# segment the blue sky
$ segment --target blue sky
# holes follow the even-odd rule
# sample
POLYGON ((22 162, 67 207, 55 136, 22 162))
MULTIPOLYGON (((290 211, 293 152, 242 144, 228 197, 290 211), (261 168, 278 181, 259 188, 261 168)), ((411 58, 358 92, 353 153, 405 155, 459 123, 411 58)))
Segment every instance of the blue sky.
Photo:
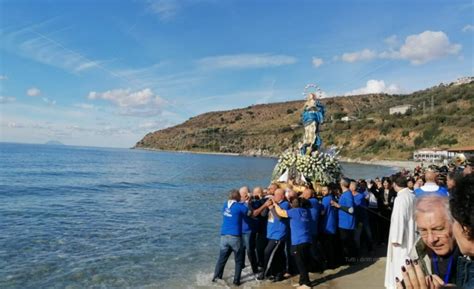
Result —
POLYGON ((54 139, 68 144, 113 147, 131 147, 146 133, 180 123, 203 112, 236 108, 256 104, 301 99, 304 86, 309 83, 318 84, 327 96, 377 92, 406 93, 473 74, 474 7, 472 1, 310 1, 144 0, 116 1, 68 0, 0 1, 0 71, 1 141, 39 143, 54 139))

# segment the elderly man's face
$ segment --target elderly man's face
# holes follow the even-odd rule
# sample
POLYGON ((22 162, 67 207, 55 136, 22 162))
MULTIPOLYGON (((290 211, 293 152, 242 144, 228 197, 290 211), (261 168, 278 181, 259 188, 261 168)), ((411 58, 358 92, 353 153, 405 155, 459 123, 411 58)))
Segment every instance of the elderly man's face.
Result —
POLYGON ((425 244, 433 251, 440 256, 444 256, 448 254, 453 250, 454 246, 454 241, 451 222, 450 224, 448 217, 445 212, 441 209, 437 209, 427 212, 421 212, 417 213, 416 222, 419 232, 425 244))
POLYGON ((255 188, 253 191, 252 195, 257 198, 261 198, 263 193, 261 189, 259 188, 255 188))
POLYGON ((285 192, 281 189, 277 189, 276 191, 275 189, 274 197, 274 201, 278 203, 282 201, 285 197, 285 192))
POLYGON ((357 187, 357 184, 355 182, 351 182, 349 188, 351 191, 356 191, 357 187))
POLYGON ((324 196, 328 195, 329 192, 328 187, 322 187, 321 190, 322 195, 324 196))

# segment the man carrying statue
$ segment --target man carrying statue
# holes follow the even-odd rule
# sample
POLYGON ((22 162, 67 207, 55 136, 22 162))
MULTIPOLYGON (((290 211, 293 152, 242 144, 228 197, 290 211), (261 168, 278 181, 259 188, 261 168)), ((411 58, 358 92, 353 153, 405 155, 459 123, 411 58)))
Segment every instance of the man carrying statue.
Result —
POLYGON ((320 124, 324 122, 325 108, 321 103, 315 93, 308 93, 302 114, 301 119, 304 126, 305 131, 303 140, 303 144, 301 148, 301 154, 310 156, 311 152, 319 150, 322 144, 321 138, 319 134, 320 128, 320 124))

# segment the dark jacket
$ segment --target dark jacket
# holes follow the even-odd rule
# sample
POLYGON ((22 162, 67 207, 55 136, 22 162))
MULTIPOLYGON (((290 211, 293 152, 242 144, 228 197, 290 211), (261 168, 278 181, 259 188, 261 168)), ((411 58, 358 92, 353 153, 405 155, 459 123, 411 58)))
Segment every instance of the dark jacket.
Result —
POLYGON ((471 260, 464 256, 459 256, 458 259, 457 263, 456 284, 458 288, 469 289, 470 289, 474 288, 474 260, 471 259, 471 260))

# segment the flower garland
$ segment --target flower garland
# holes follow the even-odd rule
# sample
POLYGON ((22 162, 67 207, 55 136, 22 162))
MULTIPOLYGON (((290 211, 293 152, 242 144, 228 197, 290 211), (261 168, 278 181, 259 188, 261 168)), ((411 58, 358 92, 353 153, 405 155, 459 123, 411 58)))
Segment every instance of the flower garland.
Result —
POLYGON ((308 181, 314 182, 318 182, 323 185, 326 185, 330 183, 337 182, 341 174, 341 167, 337 157, 338 152, 330 153, 316 151, 309 155, 302 155, 298 152, 288 151, 281 155, 273 173, 273 179, 275 180, 287 170, 294 168, 299 172, 303 174, 308 181))

